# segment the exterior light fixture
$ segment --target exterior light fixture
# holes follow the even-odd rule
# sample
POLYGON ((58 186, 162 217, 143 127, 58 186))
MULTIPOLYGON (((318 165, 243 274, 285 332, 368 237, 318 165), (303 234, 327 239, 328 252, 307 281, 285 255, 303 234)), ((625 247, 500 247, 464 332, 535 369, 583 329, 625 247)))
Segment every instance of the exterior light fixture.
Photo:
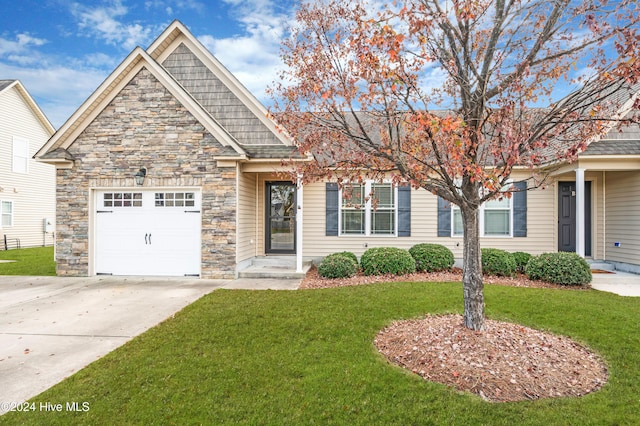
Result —
POLYGON ((134 175, 135 183, 140 186, 143 185, 146 175, 147 169, 143 167, 141 167, 138 172, 134 175))

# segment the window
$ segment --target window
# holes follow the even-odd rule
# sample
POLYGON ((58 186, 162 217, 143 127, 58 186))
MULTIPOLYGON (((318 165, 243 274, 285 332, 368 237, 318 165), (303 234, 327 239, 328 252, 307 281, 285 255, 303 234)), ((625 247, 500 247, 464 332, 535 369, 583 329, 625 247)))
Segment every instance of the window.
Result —
POLYGON ((12 165, 13 172, 25 174, 28 173, 29 149, 29 140, 27 139, 17 137, 13 137, 12 165))
POLYGON ((116 192, 112 193, 105 193, 103 196, 103 207, 142 207, 142 192, 136 192, 134 193, 130 192, 116 192))
POLYGON ((483 206, 482 216, 484 225, 484 236, 511 236, 511 198, 504 198, 500 200, 491 200, 486 202, 483 206))
MULTIPOLYGON (((512 235, 512 198, 504 198, 500 200, 496 199, 485 202, 480 208, 479 215, 479 224, 481 236, 489 237, 502 236, 508 237, 512 235)), ((452 215, 452 236, 463 236, 463 227, 461 211, 458 206, 452 205, 451 213, 452 215)))
POLYGON ((0 207, 1 223, 2 227, 9 227, 13 226, 13 201, 0 201, 0 207))
POLYGON ((164 193, 155 193, 155 207, 195 207, 195 192, 166 192, 164 193))
POLYGON ((396 235, 397 211, 397 195, 396 188, 390 183, 378 183, 368 182, 364 184, 355 184, 347 186, 340 192, 340 235, 396 235))

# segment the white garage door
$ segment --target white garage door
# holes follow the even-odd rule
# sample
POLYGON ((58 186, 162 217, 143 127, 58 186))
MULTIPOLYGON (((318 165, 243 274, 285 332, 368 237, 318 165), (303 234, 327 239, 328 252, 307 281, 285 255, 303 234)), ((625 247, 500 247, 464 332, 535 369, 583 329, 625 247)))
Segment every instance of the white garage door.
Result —
POLYGON ((147 191, 125 190, 96 191, 96 207, 95 217, 96 231, 95 270, 97 274, 165 276, 198 276, 200 272, 200 233, 201 229, 200 192, 192 190, 161 190, 147 191))

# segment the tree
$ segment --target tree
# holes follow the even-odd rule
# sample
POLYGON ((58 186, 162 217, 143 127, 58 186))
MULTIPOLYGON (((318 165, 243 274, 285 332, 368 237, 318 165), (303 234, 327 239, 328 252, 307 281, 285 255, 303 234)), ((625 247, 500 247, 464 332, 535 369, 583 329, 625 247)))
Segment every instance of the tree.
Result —
POLYGON ((484 329, 484 300, 479 238, 479 207, 488 200, 510 196, 517 188, 508 182, 514 168, 530 168, 529 189, 540 186, 552 164, 574 160, 592 139, 608 131, 615 125, 637 121, 640 104, 637 100, 627 115, 616 114, 624 103, 628 103, 640 77, 639 7, 635 0, 409 0, 391 3, 360 0, 307 2, 299 6, 290 38, 283 42, 282 58, 286 67, 272 91, 275 117, 296 142, 301 152, 314 154, 315 161, 296 166, 306 181, 330 177, 342 180, 379 179, 391 176, 395 183, 408 182, 415 188, 423 188, 460 207, 463 223, 463 277, 465 326, 475 330, 484 329), (561 84, 576 89, 559 100, 554 89, 561 84))

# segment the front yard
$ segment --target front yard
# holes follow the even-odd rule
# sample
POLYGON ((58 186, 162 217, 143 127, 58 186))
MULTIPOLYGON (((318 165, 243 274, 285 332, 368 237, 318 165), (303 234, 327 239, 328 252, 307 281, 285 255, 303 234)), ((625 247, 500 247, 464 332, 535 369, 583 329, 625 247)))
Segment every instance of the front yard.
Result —
POLYGON ((598 391, 579 398, 560 398, 510 403, 490 403, 477 396, 425 380, 387 362, 374 346, 375 334, 395 320, 421 317, 428 313, 462 313, 462 291, 460 283, 390 283, 315 290, 285 291, 215 291, 151 330, 32 400, 37 404, 77 402, 90 408, 85 412, 37 412, 10 413, 0 418, 0 424, 378 424, 382 425, 431 424, 531 424, 640 424, 640 337, 637 332, 640 321, 640 300, 591 290, 578 291, 486 285, 487 317, 568 336, 596 351, 608 365, 609 381, 598 391))

